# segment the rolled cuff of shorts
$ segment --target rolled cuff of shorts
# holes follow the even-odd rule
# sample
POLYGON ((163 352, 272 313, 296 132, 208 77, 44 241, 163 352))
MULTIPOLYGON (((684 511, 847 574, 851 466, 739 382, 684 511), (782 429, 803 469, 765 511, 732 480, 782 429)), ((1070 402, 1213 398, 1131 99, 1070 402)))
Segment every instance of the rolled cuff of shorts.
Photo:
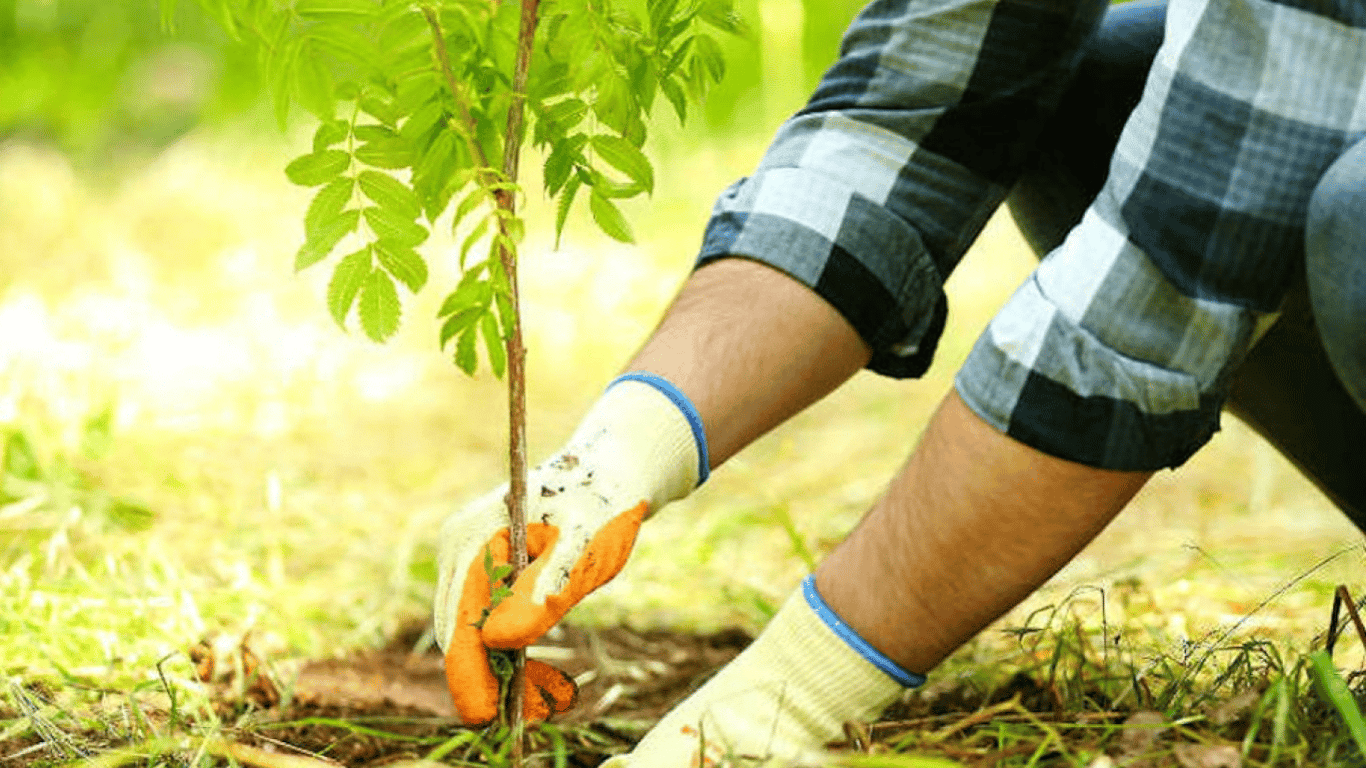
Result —
POLYGON ((1180 466, 1218 431, 1223 394, 1200 392, 1189 376, 1130 359, 1101 344, 1083 330, 1055 317, 1038 349, 1032 352, 1033 366, 1021 361, 1021 339, 1003 338, 990 325, 979 339, 955 379, 955 389, 968 407, 990 425, 1022 443, 1052 456, 1098 468, 1126 471, 1152 471, 1180 466))
POLYGON ((868 368, 894 378, 916 378, 928 369, 948 314, 941 276, 917 232, 902 219, 833 178, 796 168, 769 168, 736 183, 721 194, 706 229, 697 268, 723 258, 738 257, 757 261, 784 273, 815 291, 845 318, 874 352, 868 368))

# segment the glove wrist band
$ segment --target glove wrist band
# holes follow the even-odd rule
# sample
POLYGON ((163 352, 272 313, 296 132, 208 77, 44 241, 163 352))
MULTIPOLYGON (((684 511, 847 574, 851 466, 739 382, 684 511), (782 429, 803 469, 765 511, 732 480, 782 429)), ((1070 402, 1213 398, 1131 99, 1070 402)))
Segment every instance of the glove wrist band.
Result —
POLYGON ((810 574, 802 581, 802 591, 808 605, 819 618, 842 640, 851 648, 881 671, 903 686, 909 688, 918 687, 927 679, 922 675, 907 671, 894 661, 879 651, 860 636, 830 608, 819 594, 815 585, 815 574, 810 574))
POLYGON ((698 460, 698 479, 696 485, 700 487, 708 478, 710 471, 708 450, 704 428, 700 415, 688 397, 674 385, 658 375, 641 371, 634 371, 622 375, 610 382, 606 388, 608 390, 620 383, 628 381, 636 381, 650 386, 666 397, 682 414, 690 427, 695 443, 698 460))

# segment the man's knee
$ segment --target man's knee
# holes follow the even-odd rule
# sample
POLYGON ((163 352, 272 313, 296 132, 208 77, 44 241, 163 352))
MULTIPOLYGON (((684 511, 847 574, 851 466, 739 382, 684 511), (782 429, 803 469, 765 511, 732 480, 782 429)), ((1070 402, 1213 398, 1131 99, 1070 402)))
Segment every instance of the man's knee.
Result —
POLYGON ((1310 201, 1306 226, 1306 273, 1315 321, 1319 329, 1326 351, 1343 385, 1366 411, 1366 140, 1353 146, 1331 165, 1318 184, 1310 201))

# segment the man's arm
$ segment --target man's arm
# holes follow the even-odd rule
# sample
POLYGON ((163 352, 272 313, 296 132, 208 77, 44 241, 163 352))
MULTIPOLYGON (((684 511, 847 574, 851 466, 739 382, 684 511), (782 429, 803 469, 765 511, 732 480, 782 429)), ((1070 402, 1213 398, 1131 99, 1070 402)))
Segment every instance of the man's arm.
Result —
POLYGON ((689 396, 705 426, 712 467, 718 466, 761 435, 832 391, 868 363, 870 352, 853 328, 830 305, 811 290, 770 267, 745 259, 726 259, 706 265, 690 277, 648 341, 626 368, 660 375, 689 396))

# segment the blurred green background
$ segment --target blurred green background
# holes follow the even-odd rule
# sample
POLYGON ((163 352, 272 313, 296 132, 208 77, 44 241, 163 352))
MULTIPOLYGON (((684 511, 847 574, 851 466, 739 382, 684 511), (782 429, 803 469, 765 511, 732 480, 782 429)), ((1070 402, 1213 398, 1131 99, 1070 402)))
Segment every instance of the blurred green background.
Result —
MULTIPOLYGON (((118 153, 161 148, 201 123, 254 123, 269 131, 273 126, 260 108, 262 83, 255 59, 243 45, 236 43, 192 0, 162 4, 148 0, 109 3, 96 0, 0 0, 0 136, 52 143, 84 165, 99 166, 118 153)), ((862 4, 849 0, 739 0, 738 9, 754 31, 750 37, 724 40, 729 66, 725 83, 710 94, 697 131, 706 136, 761 132, 800 103, 835 56, 842 31, 862 4)))

